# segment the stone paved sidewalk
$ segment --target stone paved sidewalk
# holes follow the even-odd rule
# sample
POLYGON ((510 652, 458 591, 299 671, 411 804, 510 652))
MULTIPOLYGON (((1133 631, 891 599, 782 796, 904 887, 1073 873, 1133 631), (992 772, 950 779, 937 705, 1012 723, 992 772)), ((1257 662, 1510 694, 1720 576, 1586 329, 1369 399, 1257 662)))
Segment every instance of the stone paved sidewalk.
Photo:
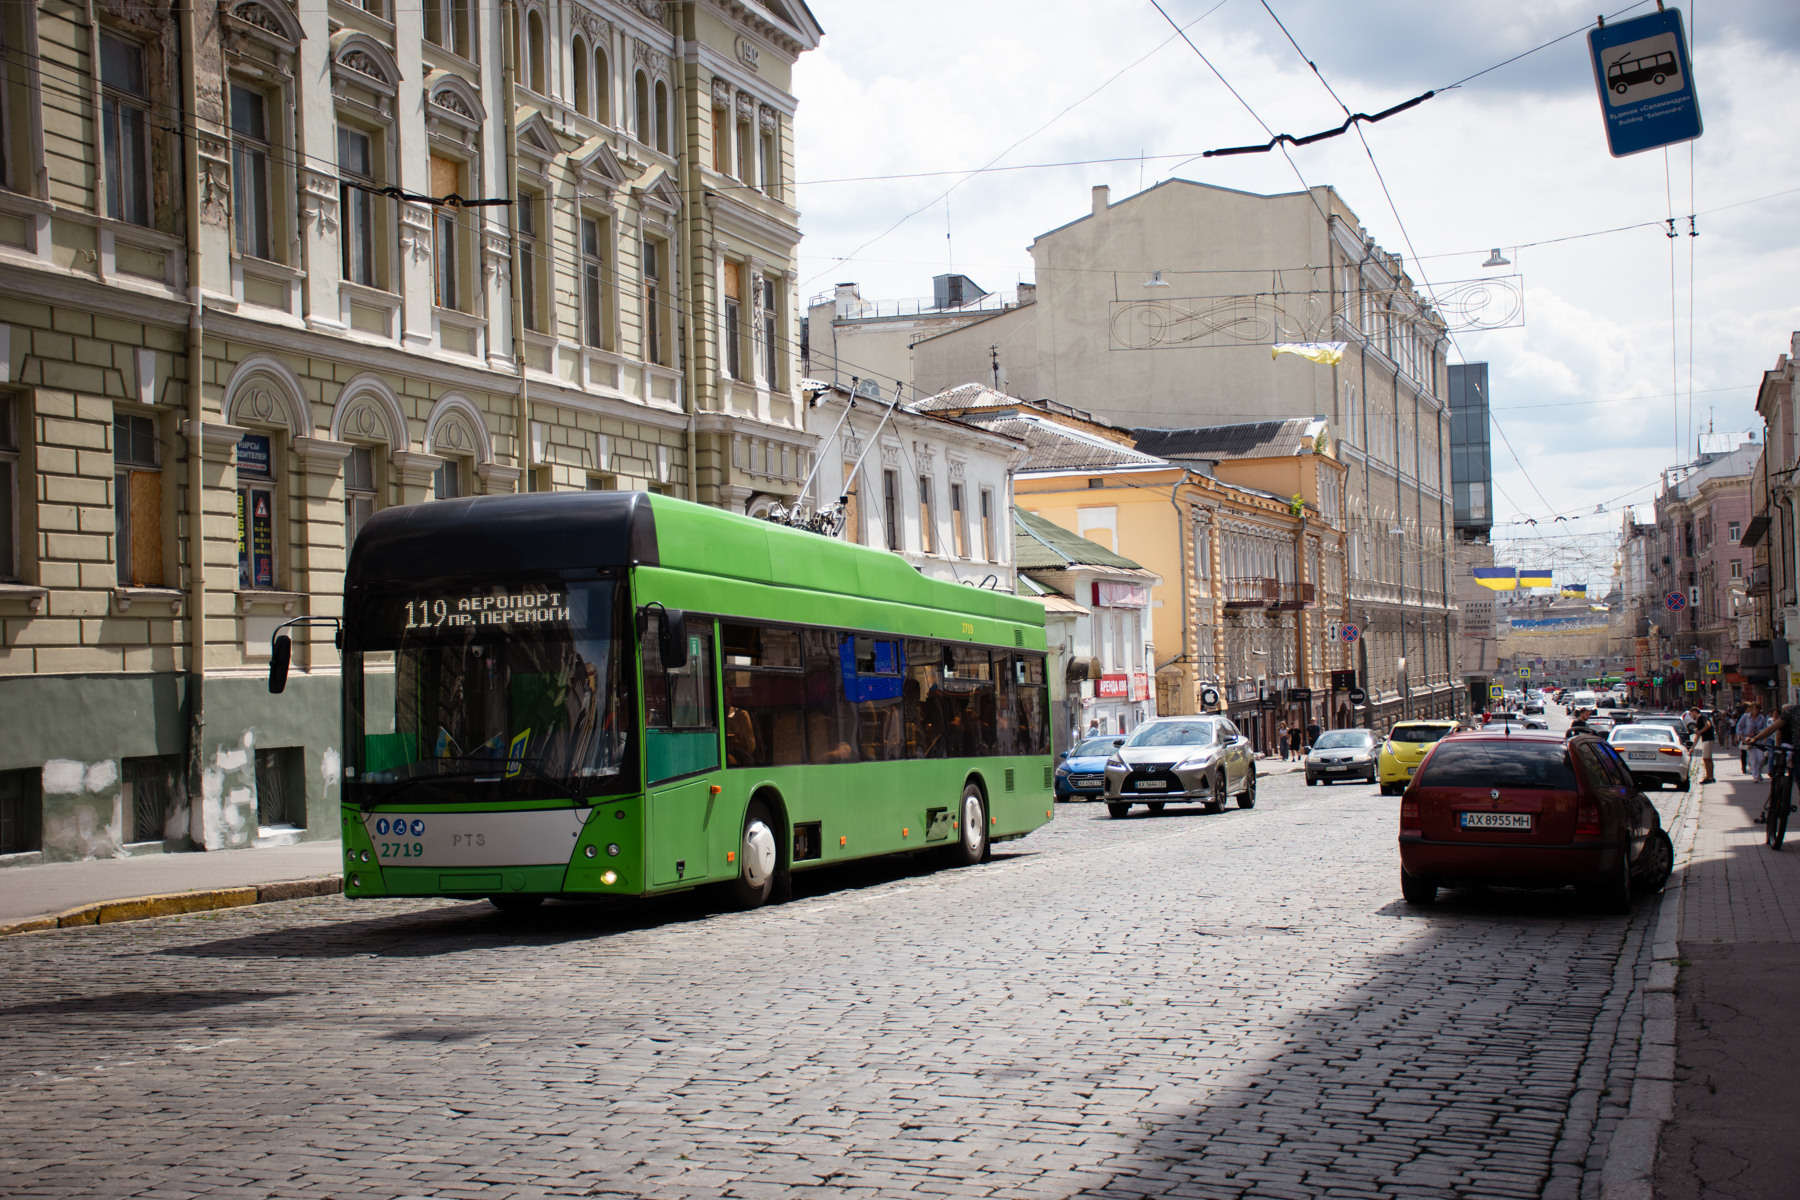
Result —
POLYGON ((243 887, 336 874, 341 868, 341 844, 336 838, 287 846, 225 851, 162 854, 14 867, 0 870, 0 922, 64 911, 96 902, 194 890, 243 887))
POLYGON ((1765 846, 1763 826, 1754 822, 1769 789, 1740 776, 1736 763, 1720 761, 1718 782, 1707 787, 1682 899, 1681 970, 1676 990, 1677 1046, 1673 1119, 1662 1135, 1656 1175, 1656 1196, 1668 1199, 1794 1196, 1788 1116, 1793 1112, 1792 1065, 1800 1053, 1800 1022, 1792 1017, 1800 982, 1800 846, 1793 836, 1779 853, 1765 846))

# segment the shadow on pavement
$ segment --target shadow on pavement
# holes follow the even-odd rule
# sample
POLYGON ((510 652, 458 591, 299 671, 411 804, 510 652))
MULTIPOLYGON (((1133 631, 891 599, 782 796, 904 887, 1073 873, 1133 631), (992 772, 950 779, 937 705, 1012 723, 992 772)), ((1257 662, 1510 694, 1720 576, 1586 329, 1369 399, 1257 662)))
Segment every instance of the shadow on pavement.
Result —
MULTIPOLYGON (((1217 1086, 1195 1083, 1197 1105, 1152 1105, 1135 1113, 1141 1132, 1079 1196, 1089 1200, 1166 1196, 1209 1197, 1532 1197, 1579 1194, 1595 1102, 1572 1123, 1571 1108, 1596 1026, 1617 1020, 1626 996, 1615 993, 1615 968, 1629 923, 1654 920, 1655 903, 1641 896, 1630 918, 1597 916, 1570 890, 1543 892, 1496 888, 1457 890, 1426 910, 1396 901, 1378 910, 1382 915, 1413 918, 1421 934, 1401 952, 1356 956, 1305 929, 1204 927, 1196 978, 1207 977, 1207 942, 1232 936, 1267 937, 1298 979, 1316 972, 1354 971, 1362 979, 1329 1005, 1296 1013, 1217 1086)), ((1232 1003, 1220 1004, 1220 1029, 1230 1028, 1232 1003)), ((1278 998, 1258 994, 1251 1005, 1279 1004, 1278 998)))
MULTIPOLYGON (((295 925, 291 912, 278 927, 261 924, 245 935, 154 950, 152 954, 198 958, 404 958, 431 957, 506 946, 543 946, 603 938, 704 920, 733 912, 721 888, 708 886, 673 895, 647 899, 602 896, 589 900, 553 900, 525 912, 501 913, 485 900, 463 902, 408 898, 348 902, 360 905, 430 905, 384 916, 295 925)), ((798 873, 793 878, 792 905, 951 871, 930 854, 876 858, 798 873)), ((993 849, 991 861, 998 863, 1031 856, 1029 851, 1009 851, 1005 845, 993 849)), ((330 904, 344 901, 326 900, 303 903, 330 904)))
POLYGON ((103 995, 36 1002, 0 1007, 0 1019, 30 1016, 51 1016, 71 1018, 115 1017, 125 1013, 133 1016, 178 1015, 284 998, 300 994, 292 991, 170 991, 132 990, 103 995))

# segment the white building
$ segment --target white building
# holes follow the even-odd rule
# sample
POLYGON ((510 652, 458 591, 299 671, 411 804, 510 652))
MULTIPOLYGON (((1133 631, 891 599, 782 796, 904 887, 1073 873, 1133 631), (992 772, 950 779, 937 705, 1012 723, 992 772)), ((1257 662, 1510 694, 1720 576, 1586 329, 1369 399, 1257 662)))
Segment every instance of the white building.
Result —
MULTIPOLYGON (((841 509, 837 536, 862 544, 891 549, 928 577, 1011 593, 1015 588, 1010 521, 1013 469, 1025 454, 1024 443, 1008 434, 987 431, 889 399, 871 385, 854 397, 846 385, 820 385, 811 395, 808 428, 822 437, 814 477, 796 507, 803 516, 841 509)), ((751 507, 752 516, 767 516, 777 508, 767 501, 751 507)))

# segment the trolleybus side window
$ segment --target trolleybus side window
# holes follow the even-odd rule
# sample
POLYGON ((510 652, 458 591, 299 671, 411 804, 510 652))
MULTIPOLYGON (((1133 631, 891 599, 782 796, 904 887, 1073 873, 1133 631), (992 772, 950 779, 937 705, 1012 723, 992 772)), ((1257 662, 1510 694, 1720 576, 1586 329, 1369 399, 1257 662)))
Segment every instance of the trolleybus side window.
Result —
POLYGON ((857 710, 840 682, 842 670, 838 647, 840 635, 824 630, 804 630, 801 635, 805 673, 806 731, 809 761, 815 764, 846 763, 860 761, 857 710))
POLYGON ((900 640, 860 635, 842 634, 839 643, 839 656, 844 692, 855 712, 858 733, 857 748, 862 761, 897 761, 906 757, 902 707, 903 676, 900 640))
POLYGON ((805 761, 804 694, 798 629, 730 623, 720 624, 724 675, 726 754, 729 767, 796 765, 805 761))
POLYGON ((690 615, 687 622, 689 653, 687 664, 672 671, 661 666, 659 623, 652 621, 640 640, 643 668, 647 766, 651 783, 718 767, 718 745, 710 621, 690 615))

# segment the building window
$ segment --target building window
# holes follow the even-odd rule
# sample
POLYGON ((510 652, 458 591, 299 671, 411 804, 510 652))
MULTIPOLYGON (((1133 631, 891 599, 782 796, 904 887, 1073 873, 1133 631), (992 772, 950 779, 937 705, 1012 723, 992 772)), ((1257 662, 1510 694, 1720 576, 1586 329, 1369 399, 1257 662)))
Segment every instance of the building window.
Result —
POLYGON ((259 824, 262 828, 277 827, 305 828, 307 822, 304 751, 301 746, 254 750, 254 768, 259 824))
POLYGON ((34 194, 36 165, 32 151, 31 116, 37 109, 38 102, 32 93, 35 58, 27 53, 27 32, 33 19, 33 5, 0 5, 0 186, 19 193, 34 194))
POLYGON ((547 466, 526 469, 523 475, 523 491, 530 493, 549 492, 553 490, 551 472, 551 468, 547 466))
POLYGON ((468 0, 425 0, 425 40, 465 58, 470 58, 469 13, 468 0))
POLYGON ((41 849, 41 826, 42 804, 40 794, 41 770, 0 771, 0 854, 25 853, 41 849))
POLYGON ((778 389, 781 385, 781 373, 779 365, 784 359, 777 340, 779 325, 776 303, 777 291, 775 282, 765 277, 760 283, 762 306, 762 335, 766 359, 765 368, 766 382, 771 389, 778 389))
POLYGON ((919 547, 922 554, 931 554, 936 552, 935 533, 932 510, 933 506, 932 482, 929 476, 920 475, 918 479, 918 494, 920 533, 919 547))
POLYGON ((17 400, 10 396, 0 396, 0 579, 17 580, 19 576, 17 549, 19 540, 17 521, 18 506, 19 447, 15 428, 17 400))
POLYGON ((377 507, 377 491, 375 473, 374 450, 368 447, 354 447, 346 462, 345 499, 345 546, 347 550, 353 546, 362 528, 372 516, 377 507))
POLYGON ((773 124, 761 130, 759 140, 760 174, 759 185, 761 190, 772 196, 777 196, 779 192, 779 171, 776 154, 776 138, 773 124))
POLYGON ((433 491, 434 499, 443 500, 457 498, 463 494, 461 460, 457 458, 450 458, 436 469, 433 476, 433 491))
POLYGON ((546 94, 545 79, 545 37, 543 17, 539 10, 533 9, 527 15, 527 49, 528 85, 531 90, 541 95, 546 94))
POLYGON ((898 513, 898 492, 897 473, 890 470, 883 470, 883 514, 886 548, 897 553, 900 549, 900 535, 898 513))
MULTIPOLYGON (((459 251, 460 233, 455 208, 444 206, 435 209, 433 218, 434 300, 439 308, 462 311, 459 251)), ((432 154, 429 161, 432 196, 440 198, 461 192, 461 165, 453 160, 432 154)))
POLYGON ((581 258, 584 344, 597 348, 609 348, 611 324, 606 304, 607 293, 604 287, 604 250, 606 243, 602 237, 602 223, 599 219, 583 217, 581 221, 581 258))
POLYGON ((637 70, 634 79, 634 132, 637 141, 644 145, 649 145, 651 133, 650 126, 651 117, 649 84, 645 71, 637 70))
POLYGON ((114 416, 116 566, 118 584, 126 586, 161 586, 163 582, 162 525, 162 489, 155 417, 122 415, 114 416))
POLYGON ((149 182, 151 167, 149 101, 143 46, 105 32, 101 33, 102 116, 107 216, 146 227, 152 223, 149 182))
POLYGON ((728 174, 731 161, 730 144, 730 112, 727 107, 715 106, 712 111, 712 133, 713 169, 721 174, 728 174))
POLYGON ((1730 579, 1742 579, 1742 564, 1741 560, 1730 560, 1730 579))
POLYGON ((539 298, 541 253, 537 243, 538 197, 523 189, 519 189, 517 207, 520 251, 520 293, 524 327, 528 330, 541 332, 539 298))
POLYGON ((735 380, 743 380, 741 348, 742 329, 741 312, 741 290, 742 268, 740 264, 729 262, 724 264, 724 311, 720 336, 726 375, 735 380))
POLYGON ((235 83, 230 86, 233 141, 233 201, 237 249, 241 255, 272 261, 275 257, 271 233, 271 199, 269 191, 269 170, 270 146, 268 134, 266 97, 260 92, 235 83))
POLYGON ((586 491, 610 491, 617 490, 617 477, 612 475, 588 475, 586 482, 586 491))
POLYGON ((993 492, 985 488, 980 491, 980 558, 985 561, 995 561, 993 533, 993 492))
MULTIPOLYGON (((126 840, 137 843, 158 842, 169 836, 165 826, 175 806, 177 784, 183 769, 182 755, 160 756, 122 759, 123 807, 131 822, 126 840)), ((173 836, 179 838, 185 836, 185 829, 178 829, 173 836)))
POLYGON ((953 551, 955 557, 968 558, 968 535, 964 499, 964 486, 959 483, 950 483, 950 491, 953 551))
POLYGON ((655 85, 655 108, 654 112, 656 140, 656 148, 665 154, 670 152, 669 88, 666 81, 659 79, 655 85))
POLYGON ((378 198, 370 189, 376 186, 373 140, 370 134, 361 130, 339 125, 338 130, 339 169, 345 181, 340 184, 342 277, 349 282, 371 287, 378 286, 376 264, 375 217, 378 198))
POLYGON ((661 285, 662 246, 656 241, 648 238, 643 241, 642 260, 644 295, 644 358, 654 365, 665 365, 663 338, 664 323, 662 310, 663 298, 661 285))
POLYGON ((611 93, 610 86, 610 71, 606 50, 602 47, 596 46, 592 55, 594 100, 593 118, 603 125, 612 125, 610 106, 611 93))
POLYGON ((237 446, 237 548, 240 590, 273 589, 276 585, 276 566, 274 553, 276 520, 275 514, 274 437, 268 434, 251 433, 243 436, 237 446))
POLYGON ((1737 544, 1740 540, 1741 534, 1741 522, 1733 521, 1728 523, 1728 541, 1733 544, 1737 544))
POLYGON ((590 105, 590 96, 589 61, 586 42, 579 34, 572 38, 572 60, 573 70, 572 89, 575 109, 582 117, 591 116, 590 105))
POLYGON ((857 465, 854 461, 846 460, 843 464, 844 485, 842 502, 844 506, 842 530, 846 540, 855 543, 862 542, 858 488, 859 482, 856 471, 857 465))
POLYGON ((757 185, 754 159, 755 151, 755 142, 752 118, 748 115, 749 111, 746 105, 740 108, 740 119, 737 124, 737 178, 752 186, 757 185))

